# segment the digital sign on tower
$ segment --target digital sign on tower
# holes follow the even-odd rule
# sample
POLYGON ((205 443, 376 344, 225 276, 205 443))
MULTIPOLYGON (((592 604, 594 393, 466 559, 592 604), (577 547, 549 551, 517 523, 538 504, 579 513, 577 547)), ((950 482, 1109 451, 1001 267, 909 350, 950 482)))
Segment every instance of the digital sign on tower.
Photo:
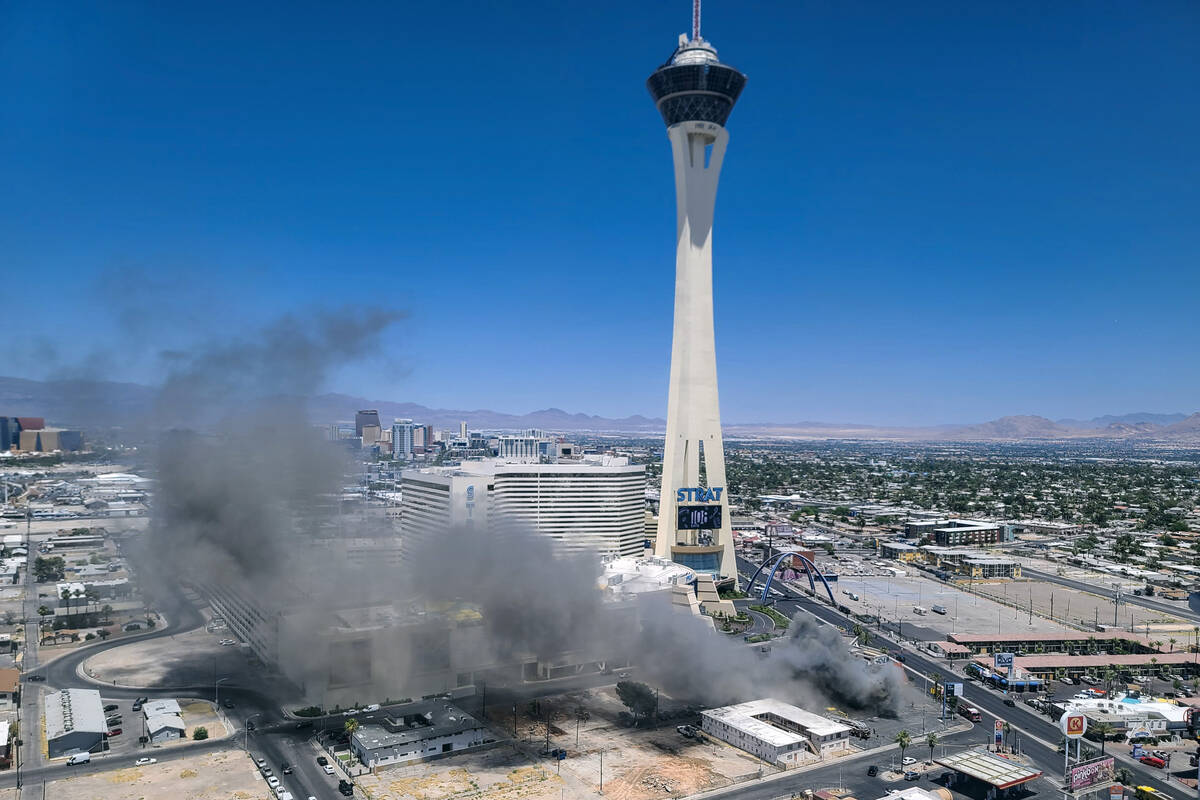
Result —
POLYGON ((722 526, 722 507, 718 505, 679 505, 677 509, 677 530, 719 530, 722 526))

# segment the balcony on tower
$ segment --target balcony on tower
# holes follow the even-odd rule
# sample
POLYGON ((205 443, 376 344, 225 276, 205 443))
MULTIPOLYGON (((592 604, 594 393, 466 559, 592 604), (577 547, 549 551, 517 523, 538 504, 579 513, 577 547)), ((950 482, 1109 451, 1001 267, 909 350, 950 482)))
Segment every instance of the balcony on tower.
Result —
POLYGON ((712 122, 723 127, 746 82, 746 76, 735 69, 718 61, 715 48, 703 38, 688 39, 686 35, 680 35, 680 44, 670 59, 647 79, 647 87, 668 126, 688 121, 712 122))

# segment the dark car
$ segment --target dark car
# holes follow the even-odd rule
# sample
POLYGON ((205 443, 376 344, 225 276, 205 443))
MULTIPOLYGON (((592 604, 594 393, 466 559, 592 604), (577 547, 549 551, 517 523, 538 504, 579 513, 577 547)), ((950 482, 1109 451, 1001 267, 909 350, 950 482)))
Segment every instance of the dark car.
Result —
POLYGON ((120 728, 115 728, 108 731, 108 736, 117 736, 122 734, 124 731, 120 728))
POLYGON ((109 704, 104 706, 104 713, 115 711, 120 707, 116 704, 109 704))
POLYGON ((895 651, 891 655, 897 662, 903 663, 907 660, 905 654, 899 651, 895 651))
POLYGON ((282 768, 282 774, 288 775, 293 774, 294 770, 290 764, 285 763, 282 768))
POLYGON ((1005 697, 1003 700, 1004 705, 1012 707, 1016 707, 1016 703, 1014 699, 1010 697, 1005 697))
POLYGON ((867 772, 868 776, 875 777, 878 773, 878 768, 875 764, 868 767, 867 772))
POLYGON ((27 676, 26 680, 32 682, 45 681, 45 676, 40 674, 32 674, 27 676))
POLYGON ((132 712, 136 713, 142 710, 143 704, 140 702, 135 701, 132 706, 132 712))
POLYGON ((249 720, 246 725, 247 731, 252 731, 256 730, 255 722, 249 720))
POLYGON ((324 766, 328 764, 328 759, 324 756, 319 756, 315 759, 319 766, 324 766))
POLYGON ((226 709, 231 709, 235 708, 235 703, 231 700, 226 700, 223 705, 226 709))
POLYGON ((343 779, 339 781, 338 789, 341 794, 348 797, 353 795, 353 786, 354 785, 343 779))

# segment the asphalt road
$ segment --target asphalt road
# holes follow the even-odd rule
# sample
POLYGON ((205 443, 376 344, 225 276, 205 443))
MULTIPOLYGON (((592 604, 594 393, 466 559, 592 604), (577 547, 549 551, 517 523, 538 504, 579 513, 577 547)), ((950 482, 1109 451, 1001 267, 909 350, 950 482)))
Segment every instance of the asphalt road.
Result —
MULTIPOLYGON (((905 666, 919 675, 910 675, 916 683, 925 675, 936 675, 941 679, 964 683, 965 700, 980 709, 984 724, 976 726, 976 742, 981 745, 989 741, 994 719, 1008 721, 1022 751, 1043 771, 1057 778, 1062 775, 1063 755, 1056 750, 1063 737, 1055 723, 1019 701, 1015 707, 1005 706, 1002 692, 986 688, 978 682, 971 682, 948 665, 909 648, 904 648, 905 666)), ((1169 782, 1165 773, 1133 761, 1119 744, 1112 744, 1107 752, 1117 758, 1118 765, 1130 769, 1139 785, 1150 785, 1177 796, 1182 785, 1169 782)), ((801 598, 775 601, 776 609, 789 616, 801 610, 834 625, 849 629, 854 623, 826 605, 805 596, 801 598)), ((871 644, 895 652, 901 650, 896 644, 876 638, 871 644)), ((1193 777, 1194 771, 1187 768, 1185 759, 1180 759, 1182 767, 1177 774, 1193 777)))

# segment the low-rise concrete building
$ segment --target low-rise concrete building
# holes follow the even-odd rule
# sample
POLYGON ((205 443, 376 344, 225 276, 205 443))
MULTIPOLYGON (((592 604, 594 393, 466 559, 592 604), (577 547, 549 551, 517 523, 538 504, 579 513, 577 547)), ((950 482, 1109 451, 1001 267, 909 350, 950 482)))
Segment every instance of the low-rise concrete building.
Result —
POLYGON ((385 718, 383 724, 362 725, 355 733, 351 741, 352 752, 362 763, 371 768, 395 764, 415 762, 481 745, 491 740, 484 725, 466 712, 444 701, 430 701, 405 707, 403 715, 385 718))
POLYGON ((811 753, 822 758, 831 753, 848 750, 851 727, 776 700, 768 698, 709 710, 702 712, 702 730, 712 736, 735 746, 769 762, 786 768, 802 763, 804 753, 811 753))
MULTIPOLYGON (((2 668, 0 671, 0 708, 6 708, 16 704, 19 699, 20 686, 19 682, 20 672, 17 668, 2 668)), ((6 647, 5 650, 10 649, 6 647)))
POLYGON ((159 714, 146 717, 146 730, 151 743, 158 744, 168 741, 184 738, 185 726, 179 714, 159 714))
POLYGON ((100 747, 108 730, 105 719, 99 690, 83 689, 67 689, 48 694, 44 699, 44 710, 45 728, 49 758, 62 757, 77 753, 94 751, 100 747))

